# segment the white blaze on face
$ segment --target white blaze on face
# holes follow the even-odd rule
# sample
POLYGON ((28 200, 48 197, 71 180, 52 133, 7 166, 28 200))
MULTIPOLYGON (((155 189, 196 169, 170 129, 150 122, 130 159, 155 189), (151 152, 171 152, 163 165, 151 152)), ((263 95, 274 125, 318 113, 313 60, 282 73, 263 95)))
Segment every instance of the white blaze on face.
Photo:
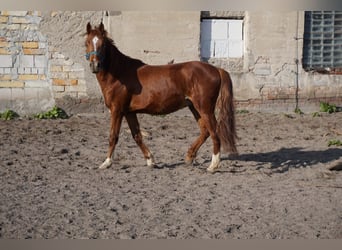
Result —
POLYGON ((96 45, 98 41, 99 40, 97 36, 95 36, 92 40, 94 48, 94 51, 96 51, 96 45))

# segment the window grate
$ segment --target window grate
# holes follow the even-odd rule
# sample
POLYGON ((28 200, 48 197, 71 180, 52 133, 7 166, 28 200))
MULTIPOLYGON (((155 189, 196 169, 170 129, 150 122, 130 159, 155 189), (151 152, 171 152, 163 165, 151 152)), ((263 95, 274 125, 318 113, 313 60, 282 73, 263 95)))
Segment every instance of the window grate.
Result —
POLYGON ((342 64, 342 11, 306 11, 305 14, 304 42, 303 53, 303 66, 305 70, 313 70, 325 72, 341 72, 342 64))

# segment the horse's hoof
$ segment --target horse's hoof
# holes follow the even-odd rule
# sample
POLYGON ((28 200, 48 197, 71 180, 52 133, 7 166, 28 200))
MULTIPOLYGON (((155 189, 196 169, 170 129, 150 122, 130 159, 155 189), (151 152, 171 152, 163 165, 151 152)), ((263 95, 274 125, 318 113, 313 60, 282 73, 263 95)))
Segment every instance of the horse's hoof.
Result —
POLYGON ((189 166, 193 164, 193 160, 195 159, 188 157, 186 157, 185 159, 185 163, 188 167, 189 166))
POLYGON ((112 162, 113 161, 109 158, 107 158, 99 167, 99 169, 105 169, 111 166, 112 162))
POLYGON ((153 157, 151 157, 146 160, 147 164, 147 166, 152 168, 156 166, 156 165, 154 161, 153 157))
POLYGON ((215 173, 216 172, 218 168, 208 167, 207 170, 207 172, 211 173, 215 173))

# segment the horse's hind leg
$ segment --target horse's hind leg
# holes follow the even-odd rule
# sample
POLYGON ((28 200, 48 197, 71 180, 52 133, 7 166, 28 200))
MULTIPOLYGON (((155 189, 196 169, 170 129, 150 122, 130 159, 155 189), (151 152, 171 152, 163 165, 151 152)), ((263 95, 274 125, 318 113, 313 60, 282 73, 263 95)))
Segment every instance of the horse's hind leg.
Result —
POLYGON ((134 113, 130 113, 124 116, 126 117, 127 122, 131 131, 132 136, 141 150, 147 162, 148 167, 149 166, 153 166, 155 165, 154 161, 153 156, 150 151, 144 143, 142 137, 139 124, 137 117, 138 116, 134 113))
POLYGON ((203 115, 202 114, 205 125, 206 126, 208 130, 213 143, 213 151, 212 160, 210 165, 207 169, 208 172, 215 172, 219 166, 220 160, 220 140, 216 130, 217 124, 216 117, 215 119, 214 113, 210 113, 212 114, 207 114, 203 115))
POLYGON ((207 106, 200 109, 196 102, 192 105, 189 105, 190 110, 191 110, 199 124, 201 132, 199 137, 190 148, 188 152, 187 159, 189 162, 196 156, 197 151, 200 147, 210 135, 213 143, 213 151, 212 160, 210 165, 207 169, 208 172, 215 172, 219 166, 220 160, 220 140, 216 130, 217 123, 214 112, 214 107, 207 106))
POLYGON ((194 142, 189 149, 187 153, 185 161, 187 164, 191 164, 196 156, 199 149, 203 144, 209 136, 209 133, 202 119, 197 111, 192 104, 189 104, 189 108, 193 114, 199 126, 200 130, 200 135, 194 142))

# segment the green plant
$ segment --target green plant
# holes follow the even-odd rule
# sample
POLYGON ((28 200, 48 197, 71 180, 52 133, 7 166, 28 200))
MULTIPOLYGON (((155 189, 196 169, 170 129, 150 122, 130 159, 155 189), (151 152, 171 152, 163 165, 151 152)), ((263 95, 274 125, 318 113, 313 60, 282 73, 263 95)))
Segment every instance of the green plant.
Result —
POLYGON ((342 142, 339 140, 333 139, 329 141, 328 144, 329 148, 331 146, 342 146, 342 142))
POLYGON ((337 112, 337 108, 336 105, 323 102, 320 102, 320 111, 322 112, 326 112, 330 114, 336 112, 337 112))
POLYGON ((11 120, 17 117, 19 117, 19 116, 15 111, 11 110, 6 110, 5 112, 1 113, 0 114, 0 118, 4 120, 11 120))
POLYGON ((54 106, 52 109, 46 112, 39 113, 34 116, 35 118, 42 119, 64 119, 68 118, 68 116, 64 110, 58 107, 54 106))

